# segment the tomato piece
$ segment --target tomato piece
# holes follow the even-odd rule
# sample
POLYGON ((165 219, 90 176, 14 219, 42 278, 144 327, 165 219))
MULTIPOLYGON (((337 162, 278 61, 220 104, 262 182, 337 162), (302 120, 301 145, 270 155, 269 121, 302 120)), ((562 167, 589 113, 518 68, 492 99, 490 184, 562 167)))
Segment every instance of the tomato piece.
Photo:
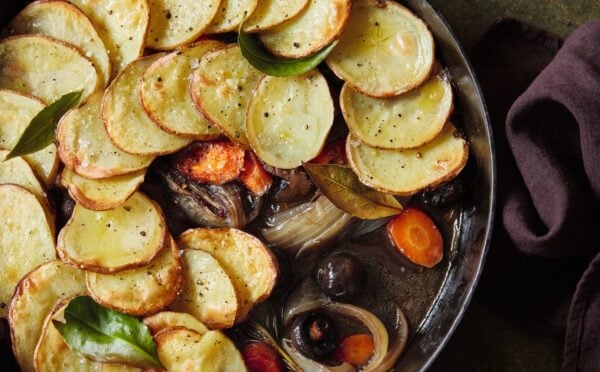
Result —
POLYGON ((408 208, 389 222, 387 226, 388 232, 394 246, 413 263, 429 268, 433 267, 441 261, 443 257, 443 240, 440 232, 433 220, 421 210, 414 208, 408 208))
POLYGON ((240 181, 242 182, 251 193, 257 196, 263 196, 270 188, 273 181, 272 177, 265 169, 253 151, 246 151, 243 168, 239 176, 240 181))
POLYGON ((243 358, 250 372, 282 372, 283 370, 278 353, 269 345, 263 342, 252 342, 245 345, 242 351, 243 358))
POLYGON ((374 352, 375 346, 373 337, 368 334, 355 334, 353 335, 349 335, 342 339, 336 353, 337 358, 340 362, 344 362, 352 364, 356 366, 361 366, 367 364, 374 352))
POLYGON ((177 169, 192 179, 198 182, 216 185, 220 185, 237 179, 244 165, 244 150, 232 141, 225 141, 205 142, 196 142, 178 156, 175 165, 177 169))
POLYGON ((347 157, 345 147, 345 143, 344 139, 339 141, 333 142, 325 145, 324 149, 321 152, 317 157, 310 161, 310 163, 317 164, 330 164, 347 165, 347 157))

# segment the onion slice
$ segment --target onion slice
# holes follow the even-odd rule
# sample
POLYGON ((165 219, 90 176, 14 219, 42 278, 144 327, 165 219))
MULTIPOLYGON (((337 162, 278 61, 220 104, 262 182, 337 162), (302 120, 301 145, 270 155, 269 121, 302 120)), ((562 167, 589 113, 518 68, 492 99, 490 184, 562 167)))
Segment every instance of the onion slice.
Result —
POLYGON ((408 337, 408 324, 405 316, 401 309, 397 305, 396 310, 396 323, 394 327, 396 332, 396 336, 385 357, 379 366, 379 370, 386 371, 391 370, 394 366, 402 353, 407 343, 408 337))

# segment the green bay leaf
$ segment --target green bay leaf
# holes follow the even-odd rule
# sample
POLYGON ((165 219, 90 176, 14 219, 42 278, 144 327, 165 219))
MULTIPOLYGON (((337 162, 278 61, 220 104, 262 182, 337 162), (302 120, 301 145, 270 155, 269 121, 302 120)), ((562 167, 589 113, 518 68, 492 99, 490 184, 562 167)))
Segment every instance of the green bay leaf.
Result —
POLYGON ((330 199, 338 208, 351 215, 363 219, 375 219, 392 216, 401 213, 403 208, 401 204, 394 196, 377 191, 366 186, 361 183, 355 173, 349 167, 333 164, 314 164, 306 163, 304 167, 311 179, 324 195, 330 199))
POLYGON ((144 368, 158 367, 164 368, 158 358, 155 343, 147 326, 137 318, 112 310, 106 309, 95 302, 89 296, 80 296, 70 301, 64 312, 65 323, 53 320, 54 325, 69 347, 84 357, 93 361, 104 363, 126 364, 144 368))
POLYGON ((31 121, 10 153, 6 156, 5 160, 33 153, 45 148, 54 142, 56 126, 63 115, 73 107, 79 104, 83 91, 69 93, 64 95, 56 101, 39 112, 31 121))

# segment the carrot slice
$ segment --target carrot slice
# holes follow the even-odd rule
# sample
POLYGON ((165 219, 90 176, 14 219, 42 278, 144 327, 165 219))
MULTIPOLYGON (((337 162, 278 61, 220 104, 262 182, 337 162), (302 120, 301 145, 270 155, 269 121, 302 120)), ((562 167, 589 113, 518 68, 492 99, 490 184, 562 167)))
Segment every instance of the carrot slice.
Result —
POLYGON ((417 264, 431 269, 443 259, 443 240, 439 230, 431 218, 422 211, 415 208, 408 208, 389 222, 387 226, 389 235, 395 247, 411 261, 417 264))
POLYGON ((244 150, 234 143, 230 141, 217 141, 213 142, 199 142, 195 143, 182 153, 178 157, 175 163, 176 168, 192 179, 198 182, 219 185, 232 181, 238 178, 244 165, 244 150))
POLYGON ((347 159, 344 140, 337 141, 327 144, 321 152, 317 157, 310 161, 310 163, 317 164, 332 164, 347 165, 347 159))
POLYGON ((361 366, 367 364, 374 352, 375 346, 373 337, 368 334, 356 334, 354 335, 346 336, 341 342, 336 353, 337 358, 340 362, 344 362, 352 364, 356 366, 361 366))
POLYGON ((257 196, 263 196, 270 188, 273 181, 272 177, 265 169, 253 151, 246 151, 243 168, 239 176, 240 181, 242 182, 251 193, 257 196))
POLYGON ((263 342, 252 342, 243 347, 242 354, 245 362, 250 372, 283 372, 279 356, 275 350, 269 345, 263 342))

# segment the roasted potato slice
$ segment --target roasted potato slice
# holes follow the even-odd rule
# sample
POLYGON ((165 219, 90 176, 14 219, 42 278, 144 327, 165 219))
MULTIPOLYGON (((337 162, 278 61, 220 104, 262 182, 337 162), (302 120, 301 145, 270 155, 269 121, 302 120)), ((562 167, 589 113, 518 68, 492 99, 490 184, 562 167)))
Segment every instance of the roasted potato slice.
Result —
POLYGON ((200 58, 208 51, 225 46, 221 42, 210 40, 204 40, 192 45, 184 47, 159 59, 149 66, 142 76, 139 88, 143 106, 149 116, 162 128, 171 133, 202 140, 214 139, 221 134, 218 128, 209 122, 200 114, 195 109, 189 90, 189 79, 192 73, 199 65, 200 58))
POLYGON ((451 113, 453 105, 453 97, 451 84, 443 73, 430 77, 429 81, 412 91, 391 99, 381 99, 369 97, 356 91, 346 83, 340 93, 340 103, 344 117, 350 130, 356 138, 371 146, 386 149, 406 149, 419 147, 433 140, 443 128, 451 113))
POLYGON ((35 1, 24 8, 11 22, 5 29, 1 36, 9 36, 27 34, 41 34, 72 44, 78 48, 92 61, 101 77, 101 86, 105 86, 110 80, 111 68, 108 53, 101 38, 87 16, 75 6, 65 1, 49 0, 51 1, 35 1))
POLYGON ((238 372, 247 370, 241 354, 232 341, 219 331, 210 331, 203 335, 191 330, 183 328, 170 328, 158 333, 155 337, 159 359, 168 371, 178 372, 191 371, 214 372, 238 372))
POLYGON ((42 332, 44 319, 53 309, 57 302, 86 293, 84 272, 73 267, 59 260, 52 260, 40 266, 25 276, 20 282, 16 289, 9 308, 9 321, 11 332, 13 350, 22 372, 34 372, 34 350, 42 332))
POLYGON ((285 22, 259 34, 260 39, 266 48, 275 55, 290 58, 300 58, 309 56, 324 48, 338 38, 348 19, 352 2, 348 0, 311 0, 301 13, 285 22))
POLYGON ((154 158, 150 156, 142 156, 129 154, 116 147, 110 140, 106 132, 100 116, 102 92, 96 92, 80 107, 69 111, 61 120, 57 130, 58 152, 65 166, 82 176, 91 179, 107 178, 131 173, 148 167, 154 158))
POLYGON ((65 323, 64 314, 65 309, 68 305, 69 299, 58 303, 54 310, 49 313, 44 322, 43 328, 38 342, 35 349, 34 358, 35 372, 54 372, 58 371, 65 372, 96 372, 99 368, 99 363, 88 360, 69 347, 65 342, 63 338, 54 325, 52 320, 56 320, 65 323))
POLYGON ((175 301, 183 286, 183 265, 176 244, 170 236, 165 240, 165 247, 148 265, 135 269, 128 270, 113 274, 102 274, 91 272, 86 273, 87 288, 96 302, 104 306, 130 315, 139 316, 155 313, 165 308, 175 301))
POLYGON ((19 157, 8 160, 4 160, 8 154, 8 151, 0 150, 0 184, 12 184, 20 186, 35 195, 40 202, 45 206, 49 206, 45 189, 29 164, 23 158, 19 157))
POLYGON ((112 364, 102 363, 99 367, 99 372, 143 372, 144 370, 140 368, 128 365, 116 364, 112 364))
POLYGON ((257 6, 259 0, 222 0, 219 6, 219 10, 205 31, 205 33, 210 34, 230 32, 238 29, 245 16, 252 13, 257 6))
POLYGON ((129 197, 136 191, 144 180, 146 172, 145 170, 139 171, 125 175, 95 180, 88 179, 79 175, 67 168, 64 168, 59 179, 60 184, 66 188, 73 199, 87 209, 98 211, 102 211, 114 209, 124 204, 129 197))
POLYGON ((113 77, 132 61, 138 58, 143 54, 146 36, 150 19, 150 11, 147 0, 69 0, 88 16, 102 40, 108 52, 111 64, 111 73, 113 77))
MULTIPOLYGON (((12 91, 0 89, 0 148, 7 150, 12 150, 31 121, 45 106, 42 102, 34 98, 12 91)), ((46 187, 50 187, 54 182, 60 163, 55 145, 52 144, 44 149, 24 156, 23 157, 33 169, 37 175, 43 182, 46 187)))
POLYGON ((148 66, 164 54, 156 54, 151 56, 136 60, 126 67, 116 78, 105 92, 102 103, 102 118, 107 132, 112 142, 123 151, 137 155, 163 155, 175 152, 188 145, 192 140, 174 135, 164 131, 148 117, 143 108, 137 91, 140 78, 148 66))
POLYGON ((458 133, 456 128, 448 122, 441 133, 431 142, 419 148, 401 151, 393 150, 378 149, 365 145, 350 135, 347 141, 347 151, 349 162, 362 183, 373 188, 396 195, 409 196, 427 188, 433 188, 455 177, 465 167, 468 157, 468 144, 458 133))
POLYGON ((254 306, 267 299, 276 284, 279 272, 278 261, 270 250, 257 238, 240 230, 231 228, 211 229, 198 228, 184 232, 178 239, 180 246, 185 249, 201 250, 209 253, 217 259, 232 281, 239 301, 239 306, 236 318, 237 322, 245 320, 254 306))
POLYGON ((317 156, 323 147, 334 120, 334 104, 326 80, 317 69, 299 76, 283 78, 268 76, 262 79, 254 93, 248 108, 246 120, 246 131, 250 145, 261 160, 274 167, 285 169, 292 169, 298 167, 317 156))
POLYGON ((150 7, 150 26, 146 41, 148 47, 157 50, 170 50, 191 42, 197 39, 215 17, 220 6, 221 0, 148 0, 150 7))
POLYGON ((25 275, 39 265, 56 257, 55 246, 53 217, 47 209, 36 196, 22 187, 9 184, 0 186, 0 251, 0 303, 5 305, 0 307, 0 317, 6 317, 8 310, 7 305, 19 282, 25 275))
POLYGON ((244 25, 244 30, 247 32, 256 32, 265 31, 283 23, 288 20, 293 18, 299 14, 307 5, 310 0, 260 0, 257 6, 245 22, 244 25))
POLYGON ((183 292, 173 307, 174 310, 191 314, 211 329, 221 329, 233 326, 239 306, 234 287, 231 279, 217 260, 208 253, 198 250, 184 250, 183 254, 185 283, 183 292))
POLYGON ((41 35, 18 35, 0 41, 0 89, 9 89, 32 95, 49 104, 57 100, 66 93, 82 90, 84 99, 98 88, 101 80, 93 63, 72 45, 41 35))
POLYGON ((143 319, 144 324, 149 328, 151 333, 155 335, 161 331, 168 328, 182 327, 196 332, 202 335, 208 332, 208 328, 200 321, 190 314, 170 311, 164 311, 143 319))
POLYGON ((206 118, 219 127, 233 141, 249 146, 245 130, 245 115, 254 90, 264 75, 250 65, 243 56, 239 47, 235 44, 223 49, 209 52, 202 57, 199 68, 193 72, 190 90, 194 104, 206 118))
POLYGON ((78 204, 74 208, 73 213, 67 224, 61 231, 58 238, 58 254, 66 262, 86 270, 101 273, 114 273, 147 265, 155 258, 162 248, 166 234, 166 225, 162 212, 156 203, 140 192, 136 192, 121 206, 111 211, 91 211, 78 204))
POLYGON ((354 0, 353 9, 347 25, 341 35, 339 42, 327 59, 327 63, 337 76, 346 81, 356 90, 371 97, 386 98, 393 97, 413 89, 422 84, 429 76, 434 64, 434 40, 426 24, 407 9, 395 1, 386 1, 384 6, 379 5, 377 1, 367 0, 354 0))

